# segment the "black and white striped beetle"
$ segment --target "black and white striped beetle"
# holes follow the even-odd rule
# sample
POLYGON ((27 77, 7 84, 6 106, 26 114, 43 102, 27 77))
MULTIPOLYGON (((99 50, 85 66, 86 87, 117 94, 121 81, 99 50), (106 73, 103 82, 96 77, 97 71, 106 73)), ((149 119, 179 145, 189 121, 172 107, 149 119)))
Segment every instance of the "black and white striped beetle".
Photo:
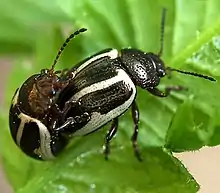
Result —
POLYGON ((66 146, 69 138, 79 135, 85 135, 95 131, 112 120, 112 125, 105 138, 104 152, 107 159, 109 152, 109 142, 117 132, 118 126, 118 117, 131 107, 134 124, 134 131, 132 137, 132 143, 136 157, 141 160, 137 145, 139 114, 138 108, 135 100, 137 92, 136 85, 159 97, 166 97, 174 90, 183 90, 183 86, 177 86, 167 87, 164 93, 157 88, 160 82, 160 78, 174 71, 199 77, 214 81, 214 78, 192 72, 188 72, 168 67, 166 68, 160 57, 162 55, 165 17, 165 9, 163 12, 161 28, 161 48, 159 54, 150 53, 146 53, 139 50, 130 48, 120 50, 112 49, 108 49, 98 53, 86 59, 71 69, 63 72, 58 77, 59 72, 54 72, 54 67, 58 59, 68 42, 76 35, 86 30, 81 29, 70 36, 65 42, 58 53, 51 70, 43 70, 40 74, 34 75, 24 82, 21 88, 17 90, 13 98, 10 113, 10 126, 12 137, 20 148, 28 155, 35 158, 45 160, 49 160, 57 156, 60 151, 66 146))

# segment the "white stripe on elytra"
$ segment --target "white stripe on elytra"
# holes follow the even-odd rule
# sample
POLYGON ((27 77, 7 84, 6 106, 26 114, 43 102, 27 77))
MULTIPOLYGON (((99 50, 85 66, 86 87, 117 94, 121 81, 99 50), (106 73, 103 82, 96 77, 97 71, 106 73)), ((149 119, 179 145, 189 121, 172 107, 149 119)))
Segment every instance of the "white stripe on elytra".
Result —
POLYGON ((31 122, 35 122, 38 128, 39 128, 40 138, 40 147, 38 151, 43 160, 47 160, 55 158, 54 157, 53 152, 52 154, 50 143, 51 145, 51 136, 47 128, 43 123, 36 119, 22 113, 21 113, 17 116, 20 118, 21 122, 18 129, 16 137, 16 141, 19 146, 20 146, 22 136, 25 124, 31 122))
POLYGON ((13 108, 16 104, 17 104, 19 92, 20 89, 19 88, 16 92, 16 93, 13 98, 12 101, 13 108))
POLYGON ((104 125, 106 123, 110 121, 114 118, 120 115, 126 111, 130 106, 134 100, 136 95, 136 88, 133 82, 124 70, 116 70, 118 71, 118 75, 113 78, 103 81, 94 84, 89 87, 85 88, 79 92, 74 95, 74 99, 76 99, 76 100, 80 98, 86 94, 97 91, 98 90, 106 88, 110 86, 114 83, 121 81, 124 81, 125 85, 129 88, 128 89, 133 91, 132 94, 128 100, 127 100, 121 105, 109 112, 105 114, 101 114, 98 112, 93 112, 90 120, 85 126, 78 130, 73 134, 73 136, 80 135, 84 135, 93 131, 104 125))
POLYGON ((74 73, 75 74, 79 72, 84 68, 96 60, 97 60, 104 57, 108 56, 111 58, 109 59, 114 59, 118 57, 118 53, 119 54, 117 49, 113 49, 109 51, 98 55, 91 58, 87 61, 78 67, 74 73))
MULTIPOLYGON (((80 91, 75 94, 72 98, 72 99, 77 100, 83 96, 90 93, 95 92, 99 90, 102 90, 109 87, 110 86, 121 81, 124 81, 127 85, 127 82, 126 82, 129 78, 129 84, 131 80, 130 79, 125 71, 121 69, 116 69, 117 75, 109 79, 95 83, 90 86, 86 87, 80 91)), ((133 85, 133 82, 132 83, 133 85)))

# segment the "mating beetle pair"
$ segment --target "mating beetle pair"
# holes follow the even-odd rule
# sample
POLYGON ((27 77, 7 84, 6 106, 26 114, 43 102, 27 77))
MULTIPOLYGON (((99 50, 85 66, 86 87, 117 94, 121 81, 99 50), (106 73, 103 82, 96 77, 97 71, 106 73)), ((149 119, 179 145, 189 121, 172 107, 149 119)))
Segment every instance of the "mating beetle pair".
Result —
POLYGON ((42 160, 50 160, 57 156, 66 146, 70 138, 77 135, 85 135, 97 130, 112 120, 111 127, 105 138, 105 155, 107 159, 109 152, 109 142, 117 132, 118 126, 118 118, 131 107, 134 126, 134 131, 132 137, 132 143, 136 157, 141 160, 137 145, 139 114, 138 108, 135 100, 137 92, 137 86, 148 91, 152 94, 161 97, 167 97, 171 91, 185 89, 180 86, 167 87, 164 93, 157 88, 161 78, 173 71, 200 77, 213 81, 216 80, 211 77, 191 72, 187 72, 165 66, 160 57, 163 50, 164 23, 165 19, 165 9, 162 18, 161 49, 159 54, 150 53, 146 53, 140 50, 129 48, 120 50, 112 49, 108 49, 98 53, 86 59, 71 69, 60 71, 54 71, 55 65, 68 42, 77 35, 87 30, 83 28, 77 31, 68 38, 62 46, 55 59, 51 69, 45 69, 27 79, 21 87, 17 89, 12 100, 9 116, 9 121, 11 134, 16 144, 28 155, 34 158, 42 160))

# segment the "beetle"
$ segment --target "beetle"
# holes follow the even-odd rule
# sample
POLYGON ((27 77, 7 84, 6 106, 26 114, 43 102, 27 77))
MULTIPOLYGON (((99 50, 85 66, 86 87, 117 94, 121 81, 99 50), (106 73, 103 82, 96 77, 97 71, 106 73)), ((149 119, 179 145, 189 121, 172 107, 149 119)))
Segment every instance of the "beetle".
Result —
POLYGON ((9 122, 10 130, 12 137, 15 142, 22 150, 25 153, 31 157, 41 160, 48 160, 52 159, 58 155, 61 150, 65 147, 69 140, 57 132, 55 132, 53 128, 56 127, 56 121, 62 116, 62 112, 57 108, 55 101, 57 96, 73 77, 71 73, 67 74, 67 70, 59 71, 55 71, 54 68, 64 48, 69 41, 77 35, 87 30, 83 28, 70 35, 60 49, 52 65, 51 69, 43 69, 39 74, 35 74, 30 77, 23 83, 21 87, 17 89, 12 99, 9 114, 9 122))
POLYGON ((11 134, 17 145, 28 155, 34 158, 42 160, 49 160, 55 158, 63 149, 67 144, 70 138, 77 135, 86 135, 99 129, 112 120, 112 125, 105 138, 104 151, 105 157, 107 160, 110 150, 110 141, 116 133, 118 128, 118 118, 131 107, 134 124, 134 131, 132 137, 132 143, 136 157, 141 160, 137 144, 139 115, 139 111, 135 100, 137 93, 136 87, 138 86, 148 91, 152 94, 161 97, 166 97, 174 90, 184 90, 182 86, 167 87, 164 93, 157 88, 161 78, 174 71, 199 77, 214 81, 214 78, 192 72, 188 72, 168 67, 165 68, 164 62, 160 58, 162 54, 163 48, 164 25, 165 19, 165 11, 163 11, 162 22, 161 27, 162 31, 161 36, 161 48, 159 54, 147 53, 137 49, 128 48, 120 50, 112 49, 106 49, 80 62, 71 69, 61 71, 54 71, 55 64, 66 46, 71 39, 82 32, 87 30, 83 28, 70 35, 64 43, 58 53, 51 68, 43 70, 38 74, 32 76, 24 82, 20 89, 17 90, 12 100, 9 116, 9 122, 11 134))
POLYGON ((163 10, 161 26, 161 48, 158 54, 151 53, 147 53, 137 49, 129 48, 119 50, 115 49, 107 49, 95 54, 79 63, 72 69, 69 70, 74 74, 74 77, 58 96, 56 103, 60 109, 66 109, 62 121, 57 125, 61 125, 54 129, 71 137, 78 136, 87 135, 101 128, 109 122, 113 122, 105 137, 104 150, 105 158, 107 159, 110 152, 110 141, 116 133, 118 129, 118 119, 123 114, 131 107, 132 117, 134 124, 134 130, 131 139, 135 155, 140 162, 142 160, 137 143, 138 134, 139 112, 138 107, 135 101, 137 93, 137 86, 142 88, 154 95, 160 97, 167 97, 171 91, 176 91, 185 90, 185 88, 181 86, 172 86, 166 87, 164 92, 159 90, 157 87, 160 83, 160 79, 174 71, 203 78, 211 81, 215 81, 215 79, 211 77, 197 73, 184 71, 165 66, 161 57, 163 50, 164 24, 165 22, 165 10, 163 10), (76 122, 75 117, 80 117, 83 113, 87 113, 89 115, 87 120, 76 122), (68 100, 68 109, 66 106, 68 100))

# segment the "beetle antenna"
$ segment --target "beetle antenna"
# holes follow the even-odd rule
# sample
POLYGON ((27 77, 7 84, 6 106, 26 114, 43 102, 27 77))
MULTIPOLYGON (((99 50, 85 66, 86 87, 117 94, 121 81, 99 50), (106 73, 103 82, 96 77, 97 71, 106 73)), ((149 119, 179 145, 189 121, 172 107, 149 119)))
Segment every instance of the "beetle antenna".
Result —
POLYGON ((163 53, 163 49, 164 41, 164 36, 165 26, 166 14, 166 10, 167 12, 166 8, 163 8, 162 12, 161 25, 161 29, 160 44, 160 50, 158 54, 159 58, 163 53))
POLYGON ((85 32, 86 31, 88 30, 86 28, 82 28, 78 30, 71 34, 65 41, 58 52, 52 66, 50 70, 50 72, 53 72, 55 66, 62 53, 67 45, 73 38, 81 33, 85 32))
POLYGON ((174 71, 185 74, 195 76, 206 79, 212 81, 216 81, 216 79, 210 76, 205 75, 193 72, 183 71, 178 69, 170 68, 172 67, 167 67, 167 69, 169 72, 174 71))

